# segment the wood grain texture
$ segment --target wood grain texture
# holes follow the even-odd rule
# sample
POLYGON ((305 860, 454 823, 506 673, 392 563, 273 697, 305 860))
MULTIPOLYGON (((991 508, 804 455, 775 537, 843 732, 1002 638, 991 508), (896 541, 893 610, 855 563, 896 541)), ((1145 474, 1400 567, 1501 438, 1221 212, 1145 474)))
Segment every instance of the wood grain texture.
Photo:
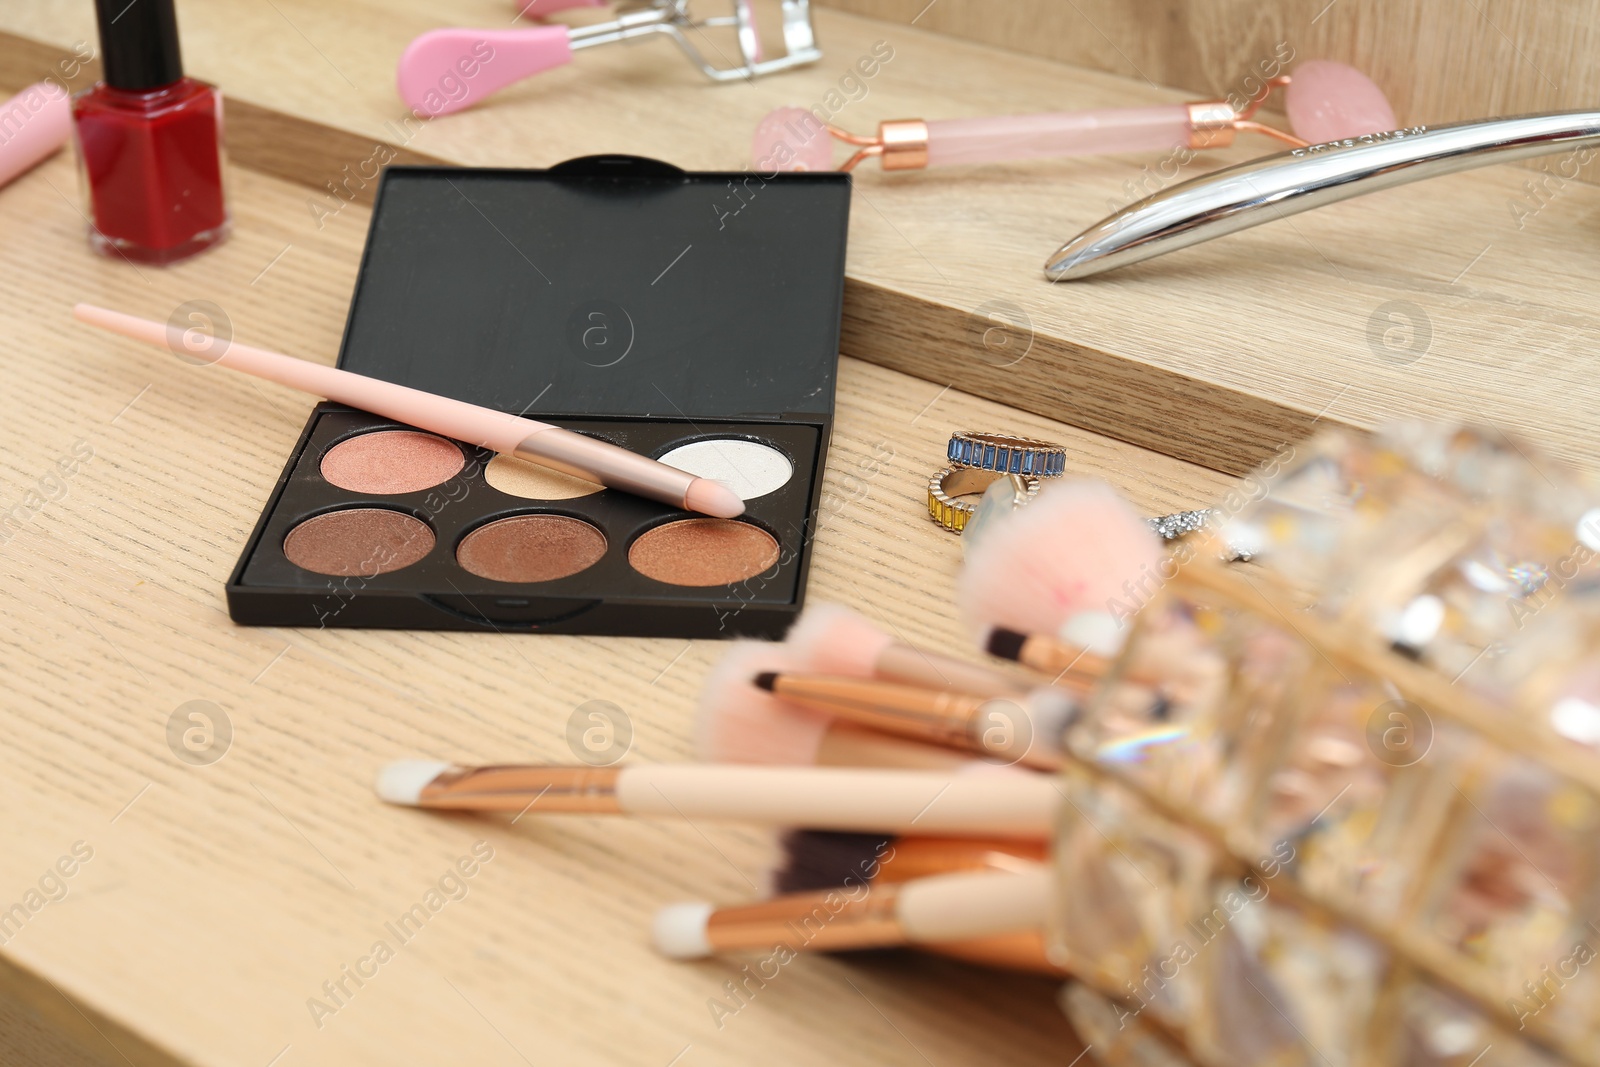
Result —
MULTIPOLYGON (((1084 282, 1049 286, 1041 264, 1060 242, 1142 193, 1262 149, 1243 146, 1178 167, 1141 157, 1048 161, 886 175, 867 167, 857 179, 848 266, 847 353, 1224 471, 1242 472, 1317 419, 1366 427, 1394 415, 1471 418, 1519 432, 1574 463, 1600 465, 1590 353, 1600 330, 1599 190, 1578 181, 1530 202, 1525 170, 1498 166, 1339 204, 1084 282), (999 316, 1032 344, 1022 361, 1002 369, 986 346, 999 316)), ((489 26, 510 24, 503 0, 459 0, 445 15, 425 0, 218 2, 185 9, 183 31, 190 69, 223 84, 233 99, 310 122, 302 155, 294 119, 284 119, 270 149, 249 149, 310 188, 298 206, 308 227, 346 227, 341 189, 382 141, 431 157, 472 164, 542 166, 581 154, 624 149, 700 169, 744 166, 749 132, 771 107, 798 102, 836 108, 839 123, 864 131, 885 117, 974 115, 1184 99, 1186 94, 1119 77, 825 10, 818 19, 827 59, 804 71, 732 85, 710 85, 665 43, 580 51, 573 64, 507 90, 479 109, 407 127, 392 88, 394 58, 413 35, 442 21, 489 26), (326 129, 348 132, 363 147, 335 169, 326 162, 326 129), (854 66, 880 40, 895 52, 869 81, 854 66)), ((0 12, 0 27, 66 50, 93 32, 88 9, 70 0, 47 0, 0 12)), ((738 201, 707 207, 712 221, 738 201)), ((22 68, 0 62, 15 83, 22 68)))
MULTIPOLYGON (((885 21, 910 24, 963 39, 1189 91, 1198 96, 1224 96, 1241 88, 1242 79, 1286 43, 1301 57, 1332 58, 1357 66, 1383 87, 1403 125, 1440 124, 1483 117, 1592 107, 1600 91, 1600 74, 1589 59, 1600 45, 1600 3, 1595 0, 1414 0, 1405 4, 1376 0, 1032 0, 998 4, 966 0, 818 0, 828 6, 885 21)), ((1591 182, 1600 180, 1600 164, 1592 163, 1564 175, 1591 182)), ((1533 161, 1523 165, 1541 171, 1552 161, 1533 161)))
MULTIPOLYGON (((0 431, 0 510, 15 520, 0 551, 0 662, 8 768, 0 783, 7 846, 0 854, 0 912, 21 901, 78 841, 94 853, 65 882, 67 893, 0 937, 0 994, 49 1022, 23 1049, 78 1048, 89 1063, 288 1066, 416 1063, 783 1064, 1064 1063, 1079 1051, 1054 1005, 1054 984, 918 958, 796 960, 718 1027, 707 1005, 740 975, 737 962, 670 964, 647 948, 648 919, 659 905, 696 896, 731 902, 755 897, 774 854, 768 835, 737 827, 594 819, 481 819, 398 810, 376 802, 369 783, 384 761, 409 754, 480 760, 568 760, 567 719, 587 699, 612 700, 633 718, 636 760, 689 759, 693 700, 722 646, 684 641, 240 628, 227 620, 221 588, 314 402, 299 393, 192 365, 73 323, 69 304, 82 299, 163 319, 190 298, 216 301, 240 338, 323 361, 336 352, 368 214, 357 204, 319 231, 304 210, 306 189, 235 167, 230 176, 238 232, 224 247, 163 272, 90 256, 75 202, 71 159, 61 155, 0 194, 0 334, 8 402, 0 431), (357 961, 481 839, 494 854, 416 934, 317 1025, 306 1003, 357 961), (181 763, 167 744, 168 718, 193 700, 213 701, 232 723, 231 747, 209 767, 181 763)), ((843 361, 825 519, 816 542, 810 596, 852 604, 924 645, 968 648, 951 599, 960 541, 927 521, 922 488, 954 426, 992 427, 1066 442, 1073 471, 1104 476, 1152 513, 1205 503, 1229 484, 1222 475, 853 359, 843 361)))

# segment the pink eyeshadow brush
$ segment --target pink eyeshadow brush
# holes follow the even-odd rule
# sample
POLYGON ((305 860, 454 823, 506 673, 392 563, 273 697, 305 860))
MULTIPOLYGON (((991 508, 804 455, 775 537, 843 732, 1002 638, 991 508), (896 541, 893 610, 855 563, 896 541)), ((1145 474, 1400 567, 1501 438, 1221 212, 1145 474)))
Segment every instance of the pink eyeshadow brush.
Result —
POLYGON ((885 680, 987 697, 1019 695, 1028 691, 1028 683, 991 668, 918 648, 899 641, 856 612, 837 604, 819 604, 806 608, 784 641, 795 662, 792 666, 764 668, 885 680))
MULTIPOLYGON (((1161 542, 1129 503, 1104 483, 1071 480, 1050 485, 1033 502, 990 531, 970 549, 957 585, 965 621, 981 645, 994 654, 1042 668, 1010 646, 1030 635, 1077 651, 1067 659, 1073 666, 1058 677, 1058 683, 1079 690, 1091 689, 1122 644, 1128 619, 1160 587, 1161 542)), ((1063 669, 1052 659, 1050 673, 1063 669)))
POLYGON ((92 326, 332 400, 444 436, 537 463, 568 475, 718 518, 734 518, 744 511, 743 501, 726 487, 605 442, 544 423, 235 342, 222 343, 219 355, 209 350, 218 340, 208 336, 193 337, 180 328, 82 303, 74 306, 74 317, 92 326))

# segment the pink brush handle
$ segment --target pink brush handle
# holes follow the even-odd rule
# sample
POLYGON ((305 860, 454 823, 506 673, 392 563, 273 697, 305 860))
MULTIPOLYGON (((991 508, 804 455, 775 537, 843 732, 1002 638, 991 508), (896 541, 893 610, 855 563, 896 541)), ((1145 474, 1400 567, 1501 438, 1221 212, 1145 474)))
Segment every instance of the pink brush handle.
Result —
POLYGON ((209 336, 188 333, 181 328, 85 304, 77 304, 73 313, 79 320, 120 335, 164 347, 238 371, 502 453, 512 453, 535 432, 554 428, 550 425, 362 375, 238 343, 220 342, 209 336))
POLYGON ((1187 145, 1190 137, 1189 110, 1184 104, 1136 108, 1113 108, 1030 115, 928 121, 928 165, 965 164, 1048 157, 1151 151, 1187 145))
POLYGON ((44 160, 64 145, 71 135, 71 109, 68 93, 52 83, 41 82, 30 86, 0 104, 0 187, 44 160))
POLYGON ((508 30, 440 29, 421 34, 408 45, 397 65, 397 89, 403 101, 419 114, 431 117, 463 110, 503 87, 569 62, 572 53, 567 26, 551 25, 508 30))

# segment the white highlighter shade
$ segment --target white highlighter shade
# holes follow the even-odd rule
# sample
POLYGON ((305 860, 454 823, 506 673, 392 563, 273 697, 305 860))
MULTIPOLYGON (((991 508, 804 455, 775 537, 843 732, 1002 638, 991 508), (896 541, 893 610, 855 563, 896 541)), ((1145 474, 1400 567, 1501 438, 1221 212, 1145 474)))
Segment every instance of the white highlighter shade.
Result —
POLYGON ((723 438, 696 441, 676 447, 660 457, 660 462, 725 486, 746 501, 770 494, 788 484, 793 475, 793 465, 783 453, 763 443, 745 439, 723 438))

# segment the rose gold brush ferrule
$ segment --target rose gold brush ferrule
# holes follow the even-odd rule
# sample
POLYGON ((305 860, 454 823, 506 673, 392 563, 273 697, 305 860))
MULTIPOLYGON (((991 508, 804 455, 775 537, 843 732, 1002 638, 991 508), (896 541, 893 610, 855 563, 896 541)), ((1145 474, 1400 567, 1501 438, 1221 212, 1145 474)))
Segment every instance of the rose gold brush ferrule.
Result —
POLYGON ((471 768, 453 767, 441 773, 421 789, 416 802, 417 806, 490 811, 520 811, 533 806, 545 812, 616 814, 622 811, 615 792, 621 768, 510 766, 485 766, 471 768))
POLYGON ((1106 657, 1053 637, 1035 634, 1026 636, 1016 661, 1041 673, 1058 678, 1060 683, 1072 688, 1090 689, 1108 674, 1111 661, 1106 657))
POLYGON ((993 870, 1020 873, 1032 870, 1049 861, 1050 847, 1045 841, 1036 842, 912 836, 900 836, 894 840, 891 848, 878 862, 872 885, 894 884, 957 871, 993 870))
POLYGON ((970 748, 972 725, 981 707, 987 702, 984 698, 893 683, 838 676, 808 676, 777 675, 772 692, 786 701, 845 719, 853 723, 943 744, 970 748))
POLYGON ((517 457, 532 461, 578 478, 680 507, 686 507, 686 496, 695 476, 605 442, 557 427, 550 427, 533 432, 517 446, 514 453, 517 457))
MULTIPOLYGON (((1005 719, 1026 718, 1029 712, 1019 703, 1005 697, 990 698, 881 681, 831 676, 799 675, 772 675, 770 692, 786 701, 864 727, 979 754, 1007 757, 1013 754, 995 750, 986 742, 985 731, 995 724, 986 717, 992 715, 1005 719)), ((1060 759, 1055 752, 1033 751, 1030 721, 1029 748, 1016 762, 1048 769, 1059 769, 1060 759)), ((765 674, 757 683, 766 689, 765 674)))
POLYGON ((853 888, 791 894, 747 905, 717 909, 707 921, 705 937, 713 953, 762 949, 784 944, 794 951, 831 951, 903 945, 908 939, 897 913, 898 890, 896 886, 874 886, 857 899, 848 895, 866 887, 859 885, 853 888))

